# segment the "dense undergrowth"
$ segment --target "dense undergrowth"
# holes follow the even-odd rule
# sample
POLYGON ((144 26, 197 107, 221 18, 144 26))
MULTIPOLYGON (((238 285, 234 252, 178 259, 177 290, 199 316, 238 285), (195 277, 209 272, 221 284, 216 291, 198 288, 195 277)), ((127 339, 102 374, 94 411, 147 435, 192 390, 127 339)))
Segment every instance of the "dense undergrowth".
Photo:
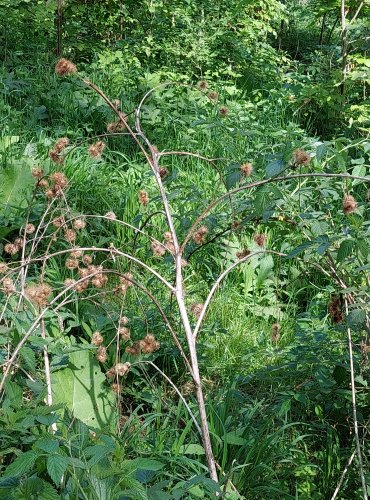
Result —
POLYGON ((349 69, 344 74, 339 2, 229 2, 126 2, 101 2, 65 1, 59 50, 77 65, 79 73, 62 77, 56 73, 54 2, 23 2, 0 2, 0 20, 7 19, 1 35, 0 238, 0 357, 4 374, 0 416, 0 498, 129 499, 236 498, 361 499, 369 485, 368 459, 369 281, 368 167, 370 162, 369 113, 368 5, 348 4, 349 69), (160 158, 161 177, 181 243, 201 212, 208 211, 183 249, 185 303, 194 329, 211 286, 223 271, 239 261, 215 293, 199 333, 197 350, 211 440, 219 477, 218 484, 211 480, 197 426, 198 408, 194 383, 163 319, 168 317, 187 356, 184 330, 174 297, 151 273, 126 257, 132 255, 149 266, 171 284, 174 278, 173 247, 155 177, 142 152, 102 96, 89 85, 91 81, 108 97, 136 133, 135 113, 143 96, 153 89, 141 106, 140 125, 160 158), (221 196, 220 204, 208 210, 209 204, 221 196), (353 413, 354 382, 357 408, 353 413))

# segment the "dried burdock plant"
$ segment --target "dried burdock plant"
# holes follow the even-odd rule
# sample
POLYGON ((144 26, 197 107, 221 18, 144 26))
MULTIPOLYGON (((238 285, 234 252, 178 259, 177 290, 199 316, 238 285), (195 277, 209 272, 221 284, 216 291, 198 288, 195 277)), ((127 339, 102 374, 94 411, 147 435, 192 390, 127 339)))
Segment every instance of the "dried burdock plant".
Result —
MULTIPOLYGON (((112 320, 115 346, 110 347, 109 335, 98 331, 92 333, 90 347, 107 376, 111 390, 116 393, 118 401, 123 388, 121 379, 131 370, 126 355, 137 357, 131 364, 147 363, 172 385, 184 404, 201 436, 210 477, 217 482, 218 478, 212 447, 198 359, 197 339, 212 299, 223 281, 236 267, 241 266, 254 256, 269 254, 281 258, 286 254, 272 250, 266 250, 266 234, 255 234, 255 240, 258 246, 256 251, 242 250, 238 255, 238 260, 230 264, 214 281, 203 303, 186 304, 185 297, 184 275, 190 274, 184 268, 189 257, 187 251, 197 245, 209 244, 208 227, 214 227, 213 222, 207 218, 214 209, 241 193, 252 193, 255 189, 274 182, 287 183, 313 178, 367 179, 344 174, 312 173, 286 175, 252 182, 248 179, 234 189, 222 189, 220 196, 204 206, 203 212, 193 221, 184 235, 185 228, 177 228, 179 217, 173 213, 164 184, 168 170, 159 163, 166 156, 179 155, 203 161, 215 168, 215 161, 195 153, 180 151, 159 151, 143 131, 141 120, 142 108, 154 89, 145 95, 130 118, 121 111, 121 104, 109 99, 99 87, 78 75, 76 66, 66 59, 60 59, 54 69, 62 77, 75 73, 88 88, 101 97, 116 117, 106 128, 112 134, 123 132, 129 136, 141 155, 145 160, 155 182, 161 203, 160 215, 165 219, 166 230, 160 238, 152 236, 153 226, 139 227, 120 220, 112 210, 98 217, 110 230, 120 225, 146 241, 137 253, 135 245, 117 248, 114 243, 99 247, 81 245, 90 228, 90 214, 81 214, 72 218, 70 208, 65 205, 69 182, 62 169, 45 177, 43 167, 34 168, 35 192, 45 205, 45 212, 37 224, 28 220, 22 225, 21 238, 10 238, 4 248, 4 262, 0 262, 0 286, 5 295, 5 301, 15 298, 19 309, 23 300, 35 313, 32 323, 9 355, 3 367, 3 377, 0 381, 0 393, 22 348, 33 334, 40 329, 47 314, 58 316, 58 312, 67 302, 94 299, 97 304, 108 292, 113 296, 112 303, 118 308, 112 320), (140 291, 155 308, 167 332, 180 352, 184 364, 191 378, 190 388, 186 391, 196 396, 199 417, 195 417, 185 398, 166 374, 150 361, 150 356, 161 348, 159 333, 150 324, 144 332, 137 331, 136 320, 133 316, 128 329, 128 318, 122 315, 131 297, 140 291), (58 257, 62 263, 64 275, 61 284, 52 284, 46 271, 48 263, 58 257), (166 314, 167 308, 157 297, 163 297, 162 288, 171 301, 171 317, 166 314), (165 258, 165 252, 170 252, 171 258, 165 258)), ((61 165, 69 142, 67 138, 60 138, 49 153, 51 160, 61 165)), ((141 215, 158 202, 154 194, 150 205, 147 190, 142 188, 138 194, 141 215)), ((343 201, 343 211, 347 214, 357 209, 357 201, 348 194, 343 201)), ((89 146, 89 153, 95 158, 101 155, 105 145, 101 140, 89 146)), ((243 163, 239 173, 249 178, 254 171, 251 163, 243 163)), ((309 160, 297 150, 293 160, 296 165, 306 165, 309 160)), ((280 329, 277 323, 272 328, 271 340, 277 343, 280 329)), ((217 111, 222 118, 228 116, 229 109, 222 105, 217 111)), ((216 92, 208 92, 208 98, 215 103, 219 97, 216 92)), ((199 89, 206 92, 207 84, 200 82, 199 89)), ((220 179, 224 172, 216 167, 220 179)), ((154 186, 144 186, 154 193, 154 186)))

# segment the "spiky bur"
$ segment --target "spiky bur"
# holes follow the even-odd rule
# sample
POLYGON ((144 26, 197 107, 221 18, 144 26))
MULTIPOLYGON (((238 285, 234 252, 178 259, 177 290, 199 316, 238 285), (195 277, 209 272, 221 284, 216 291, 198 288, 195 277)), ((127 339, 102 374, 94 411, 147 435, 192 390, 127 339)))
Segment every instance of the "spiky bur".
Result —
POLYGON ((118 289, 119 292, 123 294, 125 294, 127 291, 129 287, 133 285, 132 281, 133 277, 132 273, 129 272, 120 277, 120 283, 118 289))
POLYGON ((116 220, 117 218, 116 214, 114 212, 110 211, 111 212, 107 212, 104 217, 110 220, 116 220))
POLYGON ((0 262, 0 275, 2 274, 6 274, 9 270, 9 266, 5 263, 4 262, 0 262))
POLYGON ((351 195, 345 195, 343 201, 343 210, 346 215, 347 215, 354 212, 358 207, 358 204, 354 197, 351 195))
POLYGON ((161 178, 162 179, 163 179, 167 176, 169 172, 167 168, 163 167, 162 166, 159 170, 159 174, 161 178))
POLYGON ((51 182, 51 186, 48 185, 49 189, 46 190, 45 193, 46 198, 50 200, 56 197, 61 195, 68 185, 68 179, 64 173, 60 172, 55 172, 49 176, 49 181, 51 182))
POLYGON ((333 323, 334 324, 339 324, 343 322, 344 318, 342 300, 340 296, 336 297, 335 297, 329 302, 328 307, 328 312, 330 316, 333 323))
MULTIPOLYGON (((118 133, 123 132, 127 129, 126 128, 125 122, 119 119, 114 122, 108 123, 106 128, 108 133, 118 133)), ((125 120, 127 120, 127 115, 123 115, 125 120)))
POLYGON ((251 251, 248 249, 246 248, 239 251, 236 253, 236 257, 240 260, 246 257, 251 254, 251 251))
POLYGON ((164 242, 163 243, 166 249, 172 254, 175 252, 175 247, 173 242, 173 238, 171 232, 168 231, 163 234, 163 238, 164 242))
POLYGON ((144 190, 140 190, 138 194, 139 205, 140 204, 141 204, 145 206, 148 205, 149 201, 149 197, 148 193, 144 190))
POLYGON ((107 359, 107 351, 105 346, 100 346, 97 351, 96 355, 96 359, 101 363, 105 363, 107 359))
POLYGON ((193 234, 192 238, 195 243, 200 244, 204 244, 206 239, 206 235, 208 234, 208 229, 207 227, 203 225, 193 234))
POLYGON ((214 103, 216 103, 218 100, 219 96, 217 92, 215 91, 211 91, 210 93, 209 91, 208 98, 214 103))
POLYGON ((49 156, 53 162, 59 165, 61 165, 64 161, 64 157, 60 155, 69 144, 70 142, 68 138, 67 137, 63 137, 59 139, 58 140, 54 146, 49 152, 49 156))
POLYGON ((35 305, 39 306, 41 308, 46 306, 48 302, 49 298, 52 293, 52 288, 48 285, 44 283, 38 284, 32 284, 28 285, 25 289, 25 294, 28 299, 35 305))
POLYGON ((266 245, 267 238, 266 234, 262 233, 256 233, 253 237, 254 240, 256 244, 260 247, 264 248, 266 245))
POLYGON ((208 86, 207 82, 204 80, 200 80, 197 85, 197 88, 202 91, 203 91, 207 90, 208 86))
POLYGON ((36 229, 34 225, 32 223, 28 223, 27 225, 26 223, 25 229, 25 233, 28 234, 32 234, 34 233, 36 229))
POLYGON ((104 338, 99 331, 95 331, 92 336, 92 338, 91 343, 96 346, 100 346, 104 341, 104 338))
POLYGON ((297 149, 293 151, 292 160, 295 167, 301 166, 308 165, 311 159, 308 153, 299 147, 298 149, 297 149))
POLYGON ((154 241, 151 244, 151 248, 154 256, 157 257, 163 257, 166 252, 166 247, 158 242, 154 241))
POLYGON ((148 334, 141 340, 134 342, 132 346, 129 346, 125 348, 126 353, 130 354, 134 356, 140 355, 140 353, 147 354, 152 353, 160 349, 160 343, 155 338, 153 334, 148 334))
POLYGON ((31 173, 34 178, 38 180, 39 180, 44 176, 44 172, 42 168, 40 167, 36 167, 32 169, 31 173))
POLYGON ((272 342, 276 343, 279 341, 280 337, 280 327, 279 323, 274 323, 271 328, 271 338, 272 342))
POLYGON ((122 377, 126 375, 129 372, 131 365, 128 361, 124 363, 118 363, 114 366, 109 369, 106 374, 108 378, 113 378, 122 377))
POLYGON ((225 117, 229 115, 229 109, 225 106, 221 106, 219 109, 219 114, 221 117, 225 117))
POLYGON ((86 227, 86 223, 84 219, 82 219, 78 218, 80 219, 75 219, 73 222, 73 226, 75 230, 80 230, 85 228, 86 227))
POLYGON ((253 166, 251 163, 247 162, 240 166, 240 170, 242 174, 246 177, 250 177, 252 175, 253 171, 253 166))
POLYGON ((55 68, 55 72, 58 76, 62 76, 62 77, 73 74, 77 72, 77 68, 76 65, 69 60, 65 58, 60 58, 56 64, 55 68))
POLYGON ((88 147, 88 151, 91 157, 92 156, 94 158, 99 158, 104 150, 105 148, 105 143, 102 141, 97 141, 96 143, 92 144, 88 147))
POLYGON ((204 305, 205 304, 199 303, 193 303, 192 305, 191 303, 190 310, 191 312, 196 319, 200 319, 199 318, 202 312, 204 305))
POLYGON ((9 295, 15 292, 17 290, 16 289, 15 285, 12 279, 8 277, 4 277, 0 282, 0 287, 4 292, 7 295, 9 295))

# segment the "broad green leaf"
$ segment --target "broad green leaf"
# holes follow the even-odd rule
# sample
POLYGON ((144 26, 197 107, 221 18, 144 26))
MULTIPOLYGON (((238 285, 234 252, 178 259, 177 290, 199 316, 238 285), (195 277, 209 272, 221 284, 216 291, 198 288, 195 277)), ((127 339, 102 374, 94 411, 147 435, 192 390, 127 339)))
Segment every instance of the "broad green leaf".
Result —
POLYGON ((341 262, 347 258, 353 251, 357 243, 353 240, 345 240, 341 242, 341 243, 337 253, 337 262, 341 262))
POLYGON ((179 450, 180 454, 191 455, 204 455, 205 453, 204 449, 201 445, 197 444, 191 444, 187 445, 182 445, 179 450))
POLYGON ((224 439, 225 443, 232 445, 236 445, 239 446, 244 445, 247 443, 246 439, 243 438, 234 431, 227 433, 224 439))
POLYGON ((99 364, 89 351, 85 350, 70 353, 70 362, 68 367, 52 373, 53 402, 65 404, 75 417, 79 419, 86 424, 95 428, 102 428, 113 422, 115 400, 112 391, 108 387, 104 385, 105 377, 100 368, 99 364))
POLYGON ((21 207, 26 205, 26 198, 24 197, 24 193, 28 187, 29 187, 35 183, 28 165, 22 162, 14 161, 11 166, 5 169, 0 169, 0 206, 16 205, 21 207))
POLYGON ((47 459, 47 470, 49 475, 55 484, 55 485, 59 485, 64 474, 68 466, 68 461, 67 457, 55 454, 56 455, 49 455, 47 459))
POLYGON ((37 452, 31 450, 23 453, 14 460, 7 468, 4 473, 4 477, 15 477, 19 476, 23 474, 32 468, 35 462, 39 455, 37 452))

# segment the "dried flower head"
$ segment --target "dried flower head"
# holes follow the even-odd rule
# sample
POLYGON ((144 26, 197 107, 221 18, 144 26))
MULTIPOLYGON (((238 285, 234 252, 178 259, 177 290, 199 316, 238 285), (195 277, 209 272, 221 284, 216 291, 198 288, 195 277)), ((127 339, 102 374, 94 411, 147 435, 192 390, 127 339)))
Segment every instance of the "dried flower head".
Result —
POLYGON ((116 214, 114 212, 110 211, 111 212, 107 212, 104 217, 110 220, 116 220, 117 218, 116 214))
POLYGON ((40 179, 40 181, 38 183, 38 187, 43 188, 41 189, 45 189, 49 188, 49 183, 47 179, 40 179))
POLYGON ((145 206, 149 203, 149 198, 148 193, 144 190, 140 190, 138 194, 139 203, 145 206))
POLYGON ((253 237, 254 240, 256 244, 260 247, 265 247, 267 239, 267 238, 266 234, 262 233, 256 233, 253 237))
POLYGON ((77 247, 70 252, 70 256, 75 259, 81 258, 83 254, 82 250, 79 249, 79 247, 77 247))
POLYGON ((4 252, 10 255, 14 255, 18 253, 19 249, 19 246, 12 243, 8 243, 4 245, 4 252))
POLYGON ((167 168, 163 167, 162 166, 159 170, 159 174, 161 178, 161 179, 165 178, 168 174, 169 173, 167 168))
POLYGON ((32 223, 28 223, 25 227, 25 230, 26 234, 33 234, 35 231, 35 227, 32 223))
POLYGON ((118 383, 113 383, 111 386, 112 391, 117 394, 120 394, 122 389, 121 385, 118 383))
POLYGON ((79 264, 77 259, 71 258, 67 258, 65 263, 65 267, 68 269, 74 269, 78 268, 78 264, 79 264))
POLYGON ((120 276, 120 281, 119 290, 121 293, 125 293, 129 287, 133 285, 132 281, 133 277, 132 273, 125 273, 121 278, 120 276))
POLYGON ((151 248, 153 252, 153 255, 157 257, 163 257, 166 252, 166 247, 158 242, 157 241, 153 241, 151 244, 151 248))
POLYGON ((0 262, 0 274, 4 274, 8 272, 9 268, 7 264, 3 262, 0 262))
POLYGON ((63 77, 77 72, 77 68, 75 64, 74 64, 69 60, 65 58, 60 58, 56 64, 55 68, 55 72, 58 76, 62 76, 63 77))
POLYGON ((67 242, 72 243, 76 240, 76 236, 77 236, 75 231, 71 229, 66 229, 64 232, 64 237, 67 242))
MULTIPOLYGON (((107 132, 112 133, 116 133, 123 132, 126 128, 126 126, 123 120, 116 120, 118 121, 112 122, 107 124, 107 132)), ((127 116, 125 115, 124 114, 124 118, 127 119, 127 116)))
POLYGON ((187 266, 188 265, 188 261, 187 260, 182 258, 181 261, 181 267, 183 268, 187 266))
POLYGON ((81 218, 74 220, 73 225, 74 229, 79 230, 84 229, 86 227, 86 223, 84 219, 79 219, 81 218))
POLYGON ((34 284, 28 285, 25 289, 25 294, 30 301, 38 306, 43 307, 48 303, 48 300, 52 292, 52 288, 48 285, 44 283, 39 284, 34 284))
POLYGON ((37 179, 41 179, 43 177, 44 173, 43 169, 39 167, 36 167, 32 169, 32 176, 37 179))
POLYGON ((242 164, 240 167, 240 169, 243 175, 247 177, 251 176, 253 172, 253 165, 250 163, 249 162, 242 164))
POLYGON ((1 282, 0 281, 1 287, 8 296, 10 294, 15 292, 16 290, 15 284, 11 278, 3 278, 1 282))
POLYGON ((347 215, 354 212, 357 209, 358 205, 357 201, 355 199, 352 195, 345 195, 344 199, 343 200, 343 210, 346 215, 347 215))
POLYGON ((64 161, 64 157, 62 156, 54 150, 52 149, 48 153, 51 160, 58 165, 62 165, 64 161))
POLYGON ((89 283, 89 280, 87 280, 80 282, 76 283, 75 288, 74 288, 76 292, 81 293, 85 291, 88 287, 89 283))
MULTIPOLYGON (((91 284, 97 288, 104 288, 106 285, 108 281, 108 276, 102 272, 98 272, 91 280, 91 284)), ((103 270, 101 266, 97 267, 99 268, 96 268, 97 271, 101 271, 103 270)))
POLYGON ((221 106, 219 109, 219 113, 221 117, 226 117, 229 113, 229 109, 225 106, 221 106))
POLYGON ((22 248, 22 247, 24 243, 23 239, 19 237, 15 239, 14 242, 13 242, 16 247, 18 247, 18 249, 22 248))
POLYGON ((96 346, 100 346, 103 343, 104 339, 100 332, 99 331, 95 331, 92 336, 92 338, 91 343, 96 346))
POLYGON ((194 242, 198 244, 202 244, 205 243, 205 238, 208 233, 208 229, 206 226, 202 226, 194 233, 192 238, 194 242))
POLYGON ((246 248, 239 251, 236 253, 236 257, 239 259, 242 259, 250 255, 251 253, 252 252, 248 249, 246 248))
POLYGON ((157 351, 160 347, 160 343, 155 339, 154 335, 150 334, 148 334, 143 339, 139 341, 139 344, 141 352, 146 354, 151 353, 157 351))
POLYGON ((124 326, 128 324, 129 323, 129 319, 125 316, 121 316, 123 317, 120 317, 119 322, 119 324, 124 326))
POLYGON ((60 216, 55 218, 52 220, 52 225, 57 228, 59 228, 66 224, 64 223, 66 222, 64 216, 60 216))
POLYGON ((67 288, 74 287, 75 283, 76 285, 76 280, 68 278, 64 282, 64 286, 67 288))
POLYGON ((140 354, 140 346, 139 341, 135 341, 132 346, 127 346, 125 350, 125 352, 134 356, 136 356, 140 354))
POLYGON ((334 297, 328 305, 328 312, 332 320, 333 324, 338 324, 343 322, 344 318, 342 302, 342 300, 340 296, 336 297, 334 297))
POLYGON ((58 139, 53 148, 53 150, 57 153, 61 153, 70 143, 70 141, 68 137, 63 137, 58 139))
POLYGON ((196 319, 200 319, 199 318, 201 314, 204 306, 204 304, 200 303, 193 303, 192 305, 191 303, 190 310, 192 314, 193 314, 196 319))
POLYGON ((130 369, 131 365, 129 362, 124 362, 126 363, 118 363, 114 366, 114 370, 117 375, 122 377, 123 376, 127 374, 130 369))
POLYGON ((293 163, 295 166, 299 166, 306 165, 310 162, 310 158, 309 154, 302 149, 301 150, 300 148, 293 151, 293 163))
POLYGON ((88 266, 92 264, 93 260, 92 256, 90 255, 84 255, 82 261, 83 259, 83 263, 88 266))
POLYGON ((203 91, 207 90, 208 86, 207 82, 204 80, 200 80, 197 85, 197 88, 202 91, 203 91))
POLYGON ((88 151, 91 156, 95 158, 100 157, 102 153, 105 148, 105 143, 102 141, 97 141, 97 142, 89 146, 88 151))
POLYGON ((61 172, 56 172, 51 175, 50 174, 50 179, 53 183, 54 184, 54 188, 53 189, 57 192, 64 189, 67 185, 68 184, 68 180, 65 174, 61 172))
POLYGON ((127 341, 129 340, 131 336, 130 331, 126 326, 120 326, 118 330, 120 337, 123 341, 127 341))
POLYGON ((211 91, 210 93, 209 91, 208 98, 214 103, 216 103, 218 100, 219 96, 217 92, 215 91, 211 91))
POLYGON ((280 327, 279 323, 274 323, 271 328, 271 340, 274 342, 278 342, 278 341, 280 338, 280 327))
POLYGON ((96 358, 99 362, 104 363, 106 362, 107 358, 107 352, 106 347, 102 346, 100 346, 97 351, 96 358))

